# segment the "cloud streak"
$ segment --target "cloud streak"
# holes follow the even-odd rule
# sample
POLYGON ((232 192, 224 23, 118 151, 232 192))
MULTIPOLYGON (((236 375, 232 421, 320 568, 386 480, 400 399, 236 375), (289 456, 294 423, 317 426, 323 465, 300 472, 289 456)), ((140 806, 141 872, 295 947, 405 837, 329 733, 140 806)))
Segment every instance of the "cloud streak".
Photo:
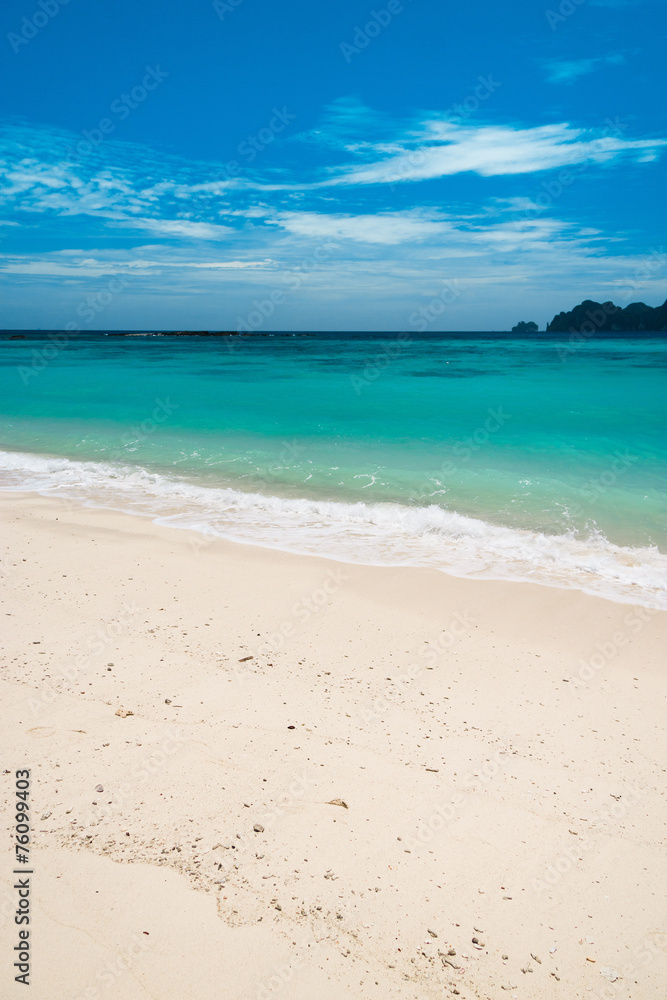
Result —
POLYGON ((622 65, 625 61, 625 57, 621 54, 612 54, 602 57, 586 58, 575 60, 552 60, 545 63, 545 67, 547 71, 547 82, 557 84, 574 84, 579 77, 592 73, 601 66, 608 65, 622 65))
POLYGON ((447 121, 435 119, 425 123, 417 138, 397 141, 385 156, 376 157, 372 154, 385 151, 388 147, 376 146, 364 150, 371 162, 346 167, 333 173, 329 183, 335 185, 372 185, 431 180, 472 171, 484 177, 493 177, 534 173, 587 163, 608 163, 624 156, 644 160, 655 157, 667 141, 663 139, 632 140, 610 135, 599 135, 562 123, 523 129, 504 126, 461 126, 447 121))

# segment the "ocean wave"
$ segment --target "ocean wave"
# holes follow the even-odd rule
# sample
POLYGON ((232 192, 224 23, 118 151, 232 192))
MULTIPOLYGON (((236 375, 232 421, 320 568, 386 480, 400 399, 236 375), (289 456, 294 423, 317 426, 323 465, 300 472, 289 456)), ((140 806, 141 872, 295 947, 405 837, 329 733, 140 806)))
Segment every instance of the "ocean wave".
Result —
POLYGON ((527 582, 578 590, 619 601, 667 610, 667 557, 654 547, 634 547, 613 545, 601 532, 592 531, 584 538, 573 533, 550 534, 493 524, 436 505, 410 506, 400 504, 328 501, 247 493, 233 488, 205 486, 138 467, 79 461, 15 452, 0 452, 0 489, 32 492, 69 499, 84 504, 148 516, 161 525, 194 530, 205 536, 367 565, 430 567, 456 576, 527 582))

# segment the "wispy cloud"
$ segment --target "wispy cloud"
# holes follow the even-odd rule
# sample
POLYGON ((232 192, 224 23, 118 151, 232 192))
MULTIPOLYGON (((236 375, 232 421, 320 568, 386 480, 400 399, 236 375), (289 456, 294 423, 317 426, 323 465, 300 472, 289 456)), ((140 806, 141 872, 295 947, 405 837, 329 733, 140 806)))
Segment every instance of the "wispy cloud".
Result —
POLYGON ((507 197, 508 187, 493 180, 589 163, 639 162, 658 156, 666 140, 630 138, 626 129, 610 135, 564 123, 546 126, 461 124, 433 114, 395 123, 352 102, 325 118, 322 129, 307 136, 307 145, 319 147, 295 169, 292 157, 231 180, 220 177, 221 165, 167 156, 135 144, 105 143, 99 154, 78 160, 64 157, 72 136, 56 130, 6 128, 0 151, 0 206, 9 225, 3 231, 0 272, 20 300, 26 286, 44 285, 51 297, 81 296, 119 274, 133 275, 124 297, 146 295, 161 303, 163 297, 199 293, 213 301, 222 293, 244 315, 250 301, 270 289, 284 289, 289 275, 303 277, 302 302, 319 295, 345 303, 372 293, 387 302, 433 295, 445 277, 502 297, 511 287, 588 281, 599 287, 618 279, 632 267, 614 248, 622 234, 603 235, 593 228, 555 217, 553 199, 541 207, 534 180, 524 194, 507 197), (485 179, 474 204, 456 204, 449 178, 468 172, 485 179), (23 249, 33 230, 40 233, 39 250, 28 254, 23 249), (43 252, 44 231, 64 249, 43 252), (320 266, 315 250, 326 246, 326 267, 320 266), (439 187, 418 184, 436 180, 439 187))
MULTIPOLYGON (((629 158, 643 161, 656 158, 667 139, 637 139, 577 128, 568 123, 523 128, 509 125, 457 124, 437 115, 401 123, 399 130, 383 117, 371 115, 371 124, 365 133, 354 131, 334 152, 338 165, 280 169, 282 180, 276 181, 276 168, 229 180, 216 178, 221 165, 164 156, 133 144, 107 143, 98 155, 75 162, 61 159, 70 135, 49 130, 6 129, 0 166, 0 205, 14 213, 47 213, 55 217, 87 216, 107 220, 111 224, 177 239, 220 240, 245 227, 255 227, 287 207, 293 197, 322 197, 326 188, 377 187, 449 177, 470 172, 487 178, 541 172, 577 164, 606 163, 629 158)), ((355 122, 365 122, 366 109, 356 105, 325 119, 338 141, 350 115, 355 122)), ((392 241, 386 211, 384 221, 363 223, 375 242, 392 241)), ((402 223, 407 238, 414 238, 427 221, 416 218, 402 223)), ((320 130, 326 152, 327 128, 320 130)))
POLYGON ((544 63, 547 82, 557 84, 572 84, 580 77, 592 73, 597 69, 606 65, 621 65, 625 63, 625 57, 621 52, 605 56, 572 60, 549 60, 544 63))
POLYGON ((172 269, 178 271, 187 268, 203 271, 238 271, 252 269, 270 269, 276 266, 271 260, 189 260, 170 249, 160 257, 163 247, 142 247, 131 253, 110 251, 101 247, 90 254, 80 250, 55 251, 27 256, 0 254, 0 271, 9 274, 67 278, 74 281, 120 274, 147 275, 172 269), (158 251, 155 259, 131 255, 151 250, 158 251))
POLYGON ((201 222, 194 222, 182 219, 161 219, 138 218, 134 219, 110 222, 110 225, 117 227, 128 228, 139 231, 145 231, 164 236, 174 236, 189 239, 212 241, 223 239, 231 234, 235 234, 235 230, 231 227, 201 222))
POLYGON ((438 239, 451 230, 451 225, 436 213, 414 210, 415 211, 368 214, 346 215, 336 213, 326 214, 319 212, 284 212, 277 215, 274 221, 288 232, 311 239, 328 238, 356 241, 360 243, 394 245, 408 242, 438 239))
POLYGON ((368 162, 332 170, 329 184, 342 185, 359 184, 390 184, 439 178, 465 172, 473 172, 486 177, 532 173, 592 162, 605 163, 626 156, 643 157, 648 153, 655 155, 667 142, 663 139, 632 140, 583 130, 566 123, 528 128, 517 128, 506 126, 460 126, 444 120, 433 119, 424 123, 418 135, 396 140, 391 147, 372 145, 358 148, 368 162))

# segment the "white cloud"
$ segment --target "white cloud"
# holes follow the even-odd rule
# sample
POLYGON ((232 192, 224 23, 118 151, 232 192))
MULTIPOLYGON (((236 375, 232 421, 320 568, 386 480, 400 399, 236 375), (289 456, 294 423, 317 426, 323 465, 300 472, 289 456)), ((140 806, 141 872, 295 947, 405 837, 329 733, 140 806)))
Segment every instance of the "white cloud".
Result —
POLYGON ((451 230, 450 224, 434 215, 430 217, 426 212, 411 211, 405 212, 351 215, 310 212, 280 212, 274 220, 281 227, 292 234, 309 238, 327 238, 356 241, 362 243, 392 245, 435 238, 451 230))
POLYGON ((137 247, 137 252, 144 250, 157 250, 160 255, 156 260, 140 256, 128 257, 126 251, 94 250, 94 257, 81 250, 67 249, 36 255, 0 255, 0 271, 8 274, 74 278, 99 278, 107 275, 128 274, 138 277, 162 272, 168 269, 179 271, 185 268, 204 271, 243 271, 251 269, 275 269, 275 262, 270 258, 259 260, 219 260, 185 259, 183 253, 175 248, 158 247, 137 247))
POLYGON ((236 232, 233 228, 214 224, 177 219, 162 219, 136 218, 131 220, 113 221, 109 224, 115 227, 130 228, 150 232, 154 234, 181 237, 186 239, 209 240, 217 240, 225 238, 236 232))
MULTIPOLYGON (((334 172, 328 184, 339 185, 384 184, 431 179, 467 172, 474 172, 486 177, 531 173, 591 162, 606 162, 625 154, 655 152, 667 143, 665 139, 631 140, 607 134, 596 135, 565 123, 521 129, 507 126, 460 126, 448 121, 434 119, 424 123, 419 137, 396 144, 398 152, 361 165, 355 165, 334 172)), ((367 152, 373 153, 378 150, 369 144, 367 152)))
POLYGON ((38 258, 16 257, 0 257, 0 272, 9 274, 48 277, 57 277, 98 278, 108 275, 123 273, 125 269, 112 262, 87 261, 80 264, 60 262, 57 258, 47 256, 38 258))

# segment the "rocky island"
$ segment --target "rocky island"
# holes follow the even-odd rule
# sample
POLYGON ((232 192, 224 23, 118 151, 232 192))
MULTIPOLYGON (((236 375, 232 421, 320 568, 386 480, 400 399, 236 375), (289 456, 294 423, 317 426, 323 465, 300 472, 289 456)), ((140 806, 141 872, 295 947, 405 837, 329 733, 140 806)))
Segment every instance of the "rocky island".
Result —
POLYGON ((652 332, 667 331, 667 299, 661 306, 651 307, 642 302, 631 303, 624 308, 616 305, 610 301, 602 303, 591 300, 586 300, 568 312, 560 312, 547 326, 547 333, 579 332, 583 333, 604 332, 652 332))

